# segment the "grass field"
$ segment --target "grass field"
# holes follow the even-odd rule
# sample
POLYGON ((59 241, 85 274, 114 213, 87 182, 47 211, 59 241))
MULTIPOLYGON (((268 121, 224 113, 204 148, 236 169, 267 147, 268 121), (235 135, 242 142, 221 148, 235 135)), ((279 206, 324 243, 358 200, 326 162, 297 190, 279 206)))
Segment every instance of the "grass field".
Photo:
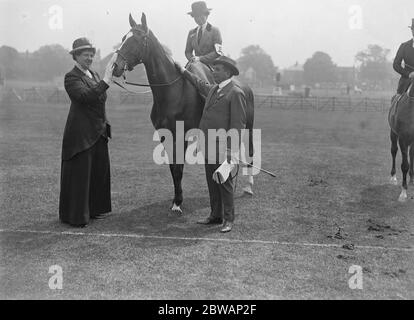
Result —
POLYGON ((183 215, 179 217, 169 211, 173 194, 172 181, 168 167, 155 165, 152 160, 153 130, 149 120, 150 106, 106 106, 114 133, 110 148, 112 171, 112 189, 113 215, 105 220, 94 221, 85 229, 73 229, 58 223, 58 210, 61 140, 68 110, 68 105, 4 105, 0 107, 1 227, 0 298, 9 299, 264 299, 414 299, 414 213, 413 186, 409 191, 409 200, 405 203, 398 203, 399 187, 389 185, 390 157, 387 121, 384 113, 299 112, 260 108, 256 113, 256 128, 262 129, 262 167, 277 173, 277 180, 261 174, 255 180, 255 196, 241 197, 241 178, 237 190, 235 229, 225 236, 219 233, 219 227, 203 227, 194 222, 210 213, 203 167, 186 166, 183 183, 184 193, 183 215), (63 290, 51 290, 48 285, 51 265, 60 265, 63 271, 63 290), (352 275, 348 271, 353 264, 363 267, 363 289, 350 290, 348 282, 352 275), (341 246, 353 244, 352 251, 341 246))

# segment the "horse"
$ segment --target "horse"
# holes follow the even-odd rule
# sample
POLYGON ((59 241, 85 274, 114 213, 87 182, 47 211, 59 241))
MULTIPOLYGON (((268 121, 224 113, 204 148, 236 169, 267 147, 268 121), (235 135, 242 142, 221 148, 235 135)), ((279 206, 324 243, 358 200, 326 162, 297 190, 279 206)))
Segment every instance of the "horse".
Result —
POLYGON ((395 161, 398 150, 398 144, 399 144, 402 156, 402 161, 401 168, 403 176, 402 187, 402 191, 399 197, 399 202, 405 202, 407 199, 407 192, 408 188, 407 183, 407 174, 409 171, 410 179, 410 184, 414 183, 414 112, 414 80, 412 80, 411 85, 403 95, 395 95, 392 99, 391 107, 389 112, 388 119, 390 130, 392 165, 390 182, 394 185, 398 184, 396 174, 395 161), (410 161, 408 161, 408 154, 409 152, 410 161))
MULTIPOLYGON (((182 213, 181 205, 183 201, 182 181, 184 164, 176 162, 176 121, 184 121, 184 131, 198 128, 202 116, 205 100, 197 91, 195 87, 178 72, 172 58, 166 51, 163 46, 148 27, 146 16, 143 12, 140 26, 136 23, 131 14, 129 16, 130 30, 122 39, 122 44, 117 51, 118 55, 114 65, 113 76, 118 77, 125 76, 125 70, 132 71, 137 64, 144 64, 153 97, 153 104, 150 117, 155 130, 168 129, 172 133, 174 142, 173 153, 169 158, 173 160, 169 165, 174 185, 174 197, 171 210, 180 214, 182 213)), ((253 142, 254 98, 252 90, 248 87, 239 83, 245 94, 247 107, 246 113, 247 117, 246 129, 249 134, 249 144, 248 149, 249 157, 253 157, 253 142)), ((252 174, 249 178, 249 184, 244 190, 250 193, 253 182, 252 174)), ((184 153, 187 148, 187 143, 184 143, 184 153)), ((203 65, 207 72, 208 67, 203 65)))

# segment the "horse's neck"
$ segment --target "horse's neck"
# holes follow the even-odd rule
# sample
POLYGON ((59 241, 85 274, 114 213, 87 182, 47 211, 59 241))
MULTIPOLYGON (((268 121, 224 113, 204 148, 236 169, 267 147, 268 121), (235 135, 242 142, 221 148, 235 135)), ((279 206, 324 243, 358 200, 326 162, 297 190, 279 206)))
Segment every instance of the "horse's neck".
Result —
POLYGON ((409 97, 413 97, 414 99, 414 82, 412 82, 408 90, 408 93, 409 97))
MULTIPOLYGON (((173 81, 177 78, 178 74, 176 70, 173 62, 166 54, 160 43, 155 39, 153 39, 151 45, 148 56, 150 58, 144 63, 146 70, 148 80, 150 84, 167 84, 173 81)), ((163 87, 157 87, 160 88, 164 88, 168 86, 163 87)))

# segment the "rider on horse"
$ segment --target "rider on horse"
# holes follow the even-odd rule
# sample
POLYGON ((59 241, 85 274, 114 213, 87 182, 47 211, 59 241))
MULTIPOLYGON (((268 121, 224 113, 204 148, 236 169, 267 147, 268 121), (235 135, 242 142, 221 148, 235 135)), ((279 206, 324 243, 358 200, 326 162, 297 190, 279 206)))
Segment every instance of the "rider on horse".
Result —
MULTIPOLYGON (((395 71, 399 73, 401 76, 398 87, 397 92, 398 94, 402 94, 406 92, 411 83, 411 80, 414 79, 414 39, 411 40, 401 44, 396 55, 393 66, 395 71), (405 67, 403 69, 402 65, 403 60, 405 67)), ((412 19, 412 25, 408 27, 411 28, 412 34, 414 38, 414 19, 412 19)))
POLYGON ((192 11, 187 13, 193 17, 198 26, 190 31, 188 35, 185 52, 185 55, 190 63, 199 61, 209 66, 219 55, 216 48, 222 46, 222 40, 220 32, 218 28, 213 26, 207 22, 211 9, 209 9, 204 1, 199 1, 192 4, 192 11))

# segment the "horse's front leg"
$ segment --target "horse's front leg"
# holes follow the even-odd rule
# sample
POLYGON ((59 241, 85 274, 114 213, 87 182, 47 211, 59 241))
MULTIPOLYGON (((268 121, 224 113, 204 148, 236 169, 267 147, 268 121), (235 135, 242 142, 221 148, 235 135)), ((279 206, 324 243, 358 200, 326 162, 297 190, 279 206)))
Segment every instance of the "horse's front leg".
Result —
POLYGON ((184 150, 177 151, 177 146, 175 142, 173 152, 174 155, 172 164, 170 164, 170 170, 172 175, 174 186, 174 198, 171 210, 180 214, 182 214, 181 203, 182 205, 183 199, 182 181, 183 175, 184 165, 185 153, 187 148, 187 144, 188 143, 184 142, 184 150), (181 152, 184 151, 184 155, 177 155, 177 152, 181 152))
POLYGON ((401 167, 403 178, 402 187, 402 191, 400 195, 399 200, 400 202, 404 202, 408 199, 407 192, 408 187, 407 184, 407 174, 409 170, 408 153, 408 144, 403 140, 405 139, 400 138, 399 140, 400 148, 402 156, 402 162, 401 167))
POLYGON ((182 213, 181 205, 183 201, 182 180, 183 174, 184 164, 170 164, 170 170, 172 175, 174 186, 174 197, 173 204, 171 209, 173 212, 182 213))
POLYGON ((398 150, 398 137, 394 132, 392 129, 390 133, 391 145, 392 165, 390 183, 397 186, 398 182, 396 174, 396 157, 398 150))

